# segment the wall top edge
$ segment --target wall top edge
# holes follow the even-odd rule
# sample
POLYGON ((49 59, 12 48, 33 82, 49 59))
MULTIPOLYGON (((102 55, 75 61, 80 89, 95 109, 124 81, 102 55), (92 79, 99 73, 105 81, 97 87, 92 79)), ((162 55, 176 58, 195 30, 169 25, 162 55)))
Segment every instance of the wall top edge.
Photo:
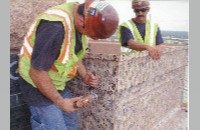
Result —
MULTIPOLYGON (((96 59, 118 61, 122 61, 129 60, 133 58, 145 57, 148 56, 148 52, 146 51, 139 52, 130 54, 117 54, 119 53, 113 54, 101 53, 93 51, 94 52, 88 52, 85 57, 85 58, 90 59, 96 59)), ((172 53, 177 51, 188 50, 188 45, 186 44, 164 44, 163 47, 164 47, 162 51, 163 54, 168 53, 172 53)))

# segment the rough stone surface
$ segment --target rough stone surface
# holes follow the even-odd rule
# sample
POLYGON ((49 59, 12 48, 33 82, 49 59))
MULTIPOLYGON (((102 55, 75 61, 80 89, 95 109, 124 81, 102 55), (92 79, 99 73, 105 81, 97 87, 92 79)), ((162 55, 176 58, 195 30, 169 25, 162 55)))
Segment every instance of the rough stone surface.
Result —
MULTIPOLYGON (((155 130, 185 130, 187 127, 187 116, 186 112, 182 111, 179 105, 182 98, 185 74, 185 68, 187 65, 187 53, 188 49, 187 46, 172 46, 171 48, 165 49, 163 54, 160 60, 156 61, 151 60, 147 54, 147 52, 142 52, 139 54, 123 55, 103 54, 87 53, 85 57, 84 62, 89 70, 94 72, 100 76, 100 83, 97 90, 93 91, 99 95, 99 99, 87 108, 82 109, 78 114, 81 123, 80 130, 155 130)), ((17 80, 18 74, 16 70, 16 64, 14 64, 18 59, 17 55, 11 54, 11 74, 12 76, 10 89, 11 95, 10 94, 11 106, 11 130, 31 129, 30 126, 30 113, 26 105, 22 100, 22 99, 17 80)), ((83 84, 79 77, 69 82, 68 85, 72 90, 75 96, 91 94, 87 86, 83 84)))
POLYGON ((52 7, 61 3, 65 2, 65 0, 55 0, 57 1, 51 0, 11 0, 10 3, 10 44, 11 50, 19 50, 23 42, 23 39, 29 27, 38 14, 42 13, 44 11, 50 7, 52 7))
POLYGON ((120 44, 117 43, 119 42, 109 42, 105 40, 90 40, 89 49, 90 53, 94 53, 107 54, 112 54, 119 55, 121 54, 120 49, 120 44), (106 47, 105 44, 102 43, 106 43, 106 47))
MULTIPOLYGON (((109 55, 89 53, 85 56, 84 62, 90 71, 95 71, 95 73, 101 77, 101 81, 96 92, 99 96, 98 100, 93 103, 90 107, 86 108, 79 112, 79 117, 81 121, 81 125, 80 130, 150 130, 159 129, 160 122, 167 122, 164 120, 168 119, 167 123, 177 115, 176 112, 170 112, 176 109, 180 109, 180 103, 182 98, 185 74, 185 68, 188 64, 187 55, 188 47, 184 45, 176 46, 174 45, 164 49, 163 54, 160 60, 152 60, 146 51, 139 53, 127 55, 109 55)), ((68 85, 74 92, 75 96, 82 95, 86 95, 90 93, 86 86, 78 78, 71 81, 68 85)), ((170 128, 171 130, 175 130, 175 128, 170 128)))

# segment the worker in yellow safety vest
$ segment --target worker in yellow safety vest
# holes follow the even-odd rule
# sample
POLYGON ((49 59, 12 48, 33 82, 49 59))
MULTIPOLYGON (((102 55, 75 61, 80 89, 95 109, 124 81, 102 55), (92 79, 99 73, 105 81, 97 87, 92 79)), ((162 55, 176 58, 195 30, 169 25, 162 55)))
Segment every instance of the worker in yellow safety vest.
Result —
POLYGON ((127 21, 122 23, 119 27, 117 33, 118 38, 121 44, 121 52, 124 53, 128 54, 129 53, 133 53, 139 51, 147 50, 148 51, 150 56, 154 59, 159 59, 161 54, 161 46, 160 46, 163 42, 163 41, 160 30, 158 26, 158 24, 154 23, 154 22, 147 19, 147 15, 150 9, 150 4, 148 0, 132 0, 132 8, 134 11, 136 17, 131 19, 127 21))
POLYGON ((84 55, 87 49, 87 36, 93 39, 104 39, 110 37, 115 32, 118 25, 118 16, 116 11, 110 4, 105 1, 86 0, 85 2, 81 4, 77 2, 67 2, 49 9, 38 16, 29 29, 25 37, 20 51, 19 70, 20 77, 19 81, 24 100, 29 106, 31 114, 31 122, 33 130, 78 130, 78 122, 75 111, 82 107, 84 107, 91 103, 91 99, 88 95, 84 98, 80 97, 71 98, 71 93, 68 87, 66 87, 66 83, 78 74, 80 76, 84 83, 95 88, 99 82, 97 76, 87 70, 82 61, 84 55))

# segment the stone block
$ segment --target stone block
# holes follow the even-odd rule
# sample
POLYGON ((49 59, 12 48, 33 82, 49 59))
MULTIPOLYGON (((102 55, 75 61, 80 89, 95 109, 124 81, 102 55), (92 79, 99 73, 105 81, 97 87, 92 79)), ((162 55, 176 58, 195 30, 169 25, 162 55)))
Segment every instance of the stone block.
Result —
POLYGON ((44 11, 49 8, 65 2, 65 0, 58 0, 54 1, 46 0, 37 0, 39 1, 31 0, 14 0, 10 1, 10 40, 11 44, 10 46, 11 50, 19 50, 23 42, 23 39, 31 24, 37 16, 38 15, 44 11))
POLYGON ((114 54, 119 55, 121 54, 120 45, 118 42, 109 42, 105 40, 90 40, 89 43, 89 50, 88 52, 92 53, 107 54, 107 55, 114 54))
MULTIPOLYGON (((89 53, 85 56, 84 63, 86 68, 100 76, 100 83, 97 90, 94 91, 100 96, 97 101, 93 102, 91 106, 79 111, 79 117, 81 121, 80 130, 89 130, 93 129, 98 130, 153 130, 159 123, 171 114, 175 109, 179 109, 179 105, 181 101, 185 75, 185 68, 188 64, 187 54, 188 54, 188 45, 171 46, 169 45, 163 52, 161 59, 157 60, 153 60, 149 57, 147 52, 145 51, 139 53, 123 55, 98 53, 98 50, 89 53)), ((76 78, 67 84, 71 88, 75 95, 86 95, 90 93, 89 86, 84 85, 80 79, 81 78, 76 78)), ((97 47, 99 44, 94 45, 97 47)))

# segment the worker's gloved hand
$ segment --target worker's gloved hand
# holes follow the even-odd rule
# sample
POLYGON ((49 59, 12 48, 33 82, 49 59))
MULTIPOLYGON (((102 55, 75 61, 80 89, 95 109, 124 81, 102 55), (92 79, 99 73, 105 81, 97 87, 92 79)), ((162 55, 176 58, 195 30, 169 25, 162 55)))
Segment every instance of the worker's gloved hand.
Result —
POLYGON ((95 88, 97 86, 99 82, 99 77, 90 72, 88 72, 83 79, 83 82, 88 85, 95 88))
POLYGON ((74 104, 82 99, 81 97, 76 97, 74 98, 65 98, 60 100, 55 103, 56 104, 64 111, 67 112, 73 112, 77 110, 79 108, 75 108, 74 105, 74 104))
POLYGON ((150 56, 151 56, 151 58, 155 60, 160 59, 161 54, 162 50, 161 47, 158 46, 154 47, 148 46, 147 51, 148 51, 150 56))

